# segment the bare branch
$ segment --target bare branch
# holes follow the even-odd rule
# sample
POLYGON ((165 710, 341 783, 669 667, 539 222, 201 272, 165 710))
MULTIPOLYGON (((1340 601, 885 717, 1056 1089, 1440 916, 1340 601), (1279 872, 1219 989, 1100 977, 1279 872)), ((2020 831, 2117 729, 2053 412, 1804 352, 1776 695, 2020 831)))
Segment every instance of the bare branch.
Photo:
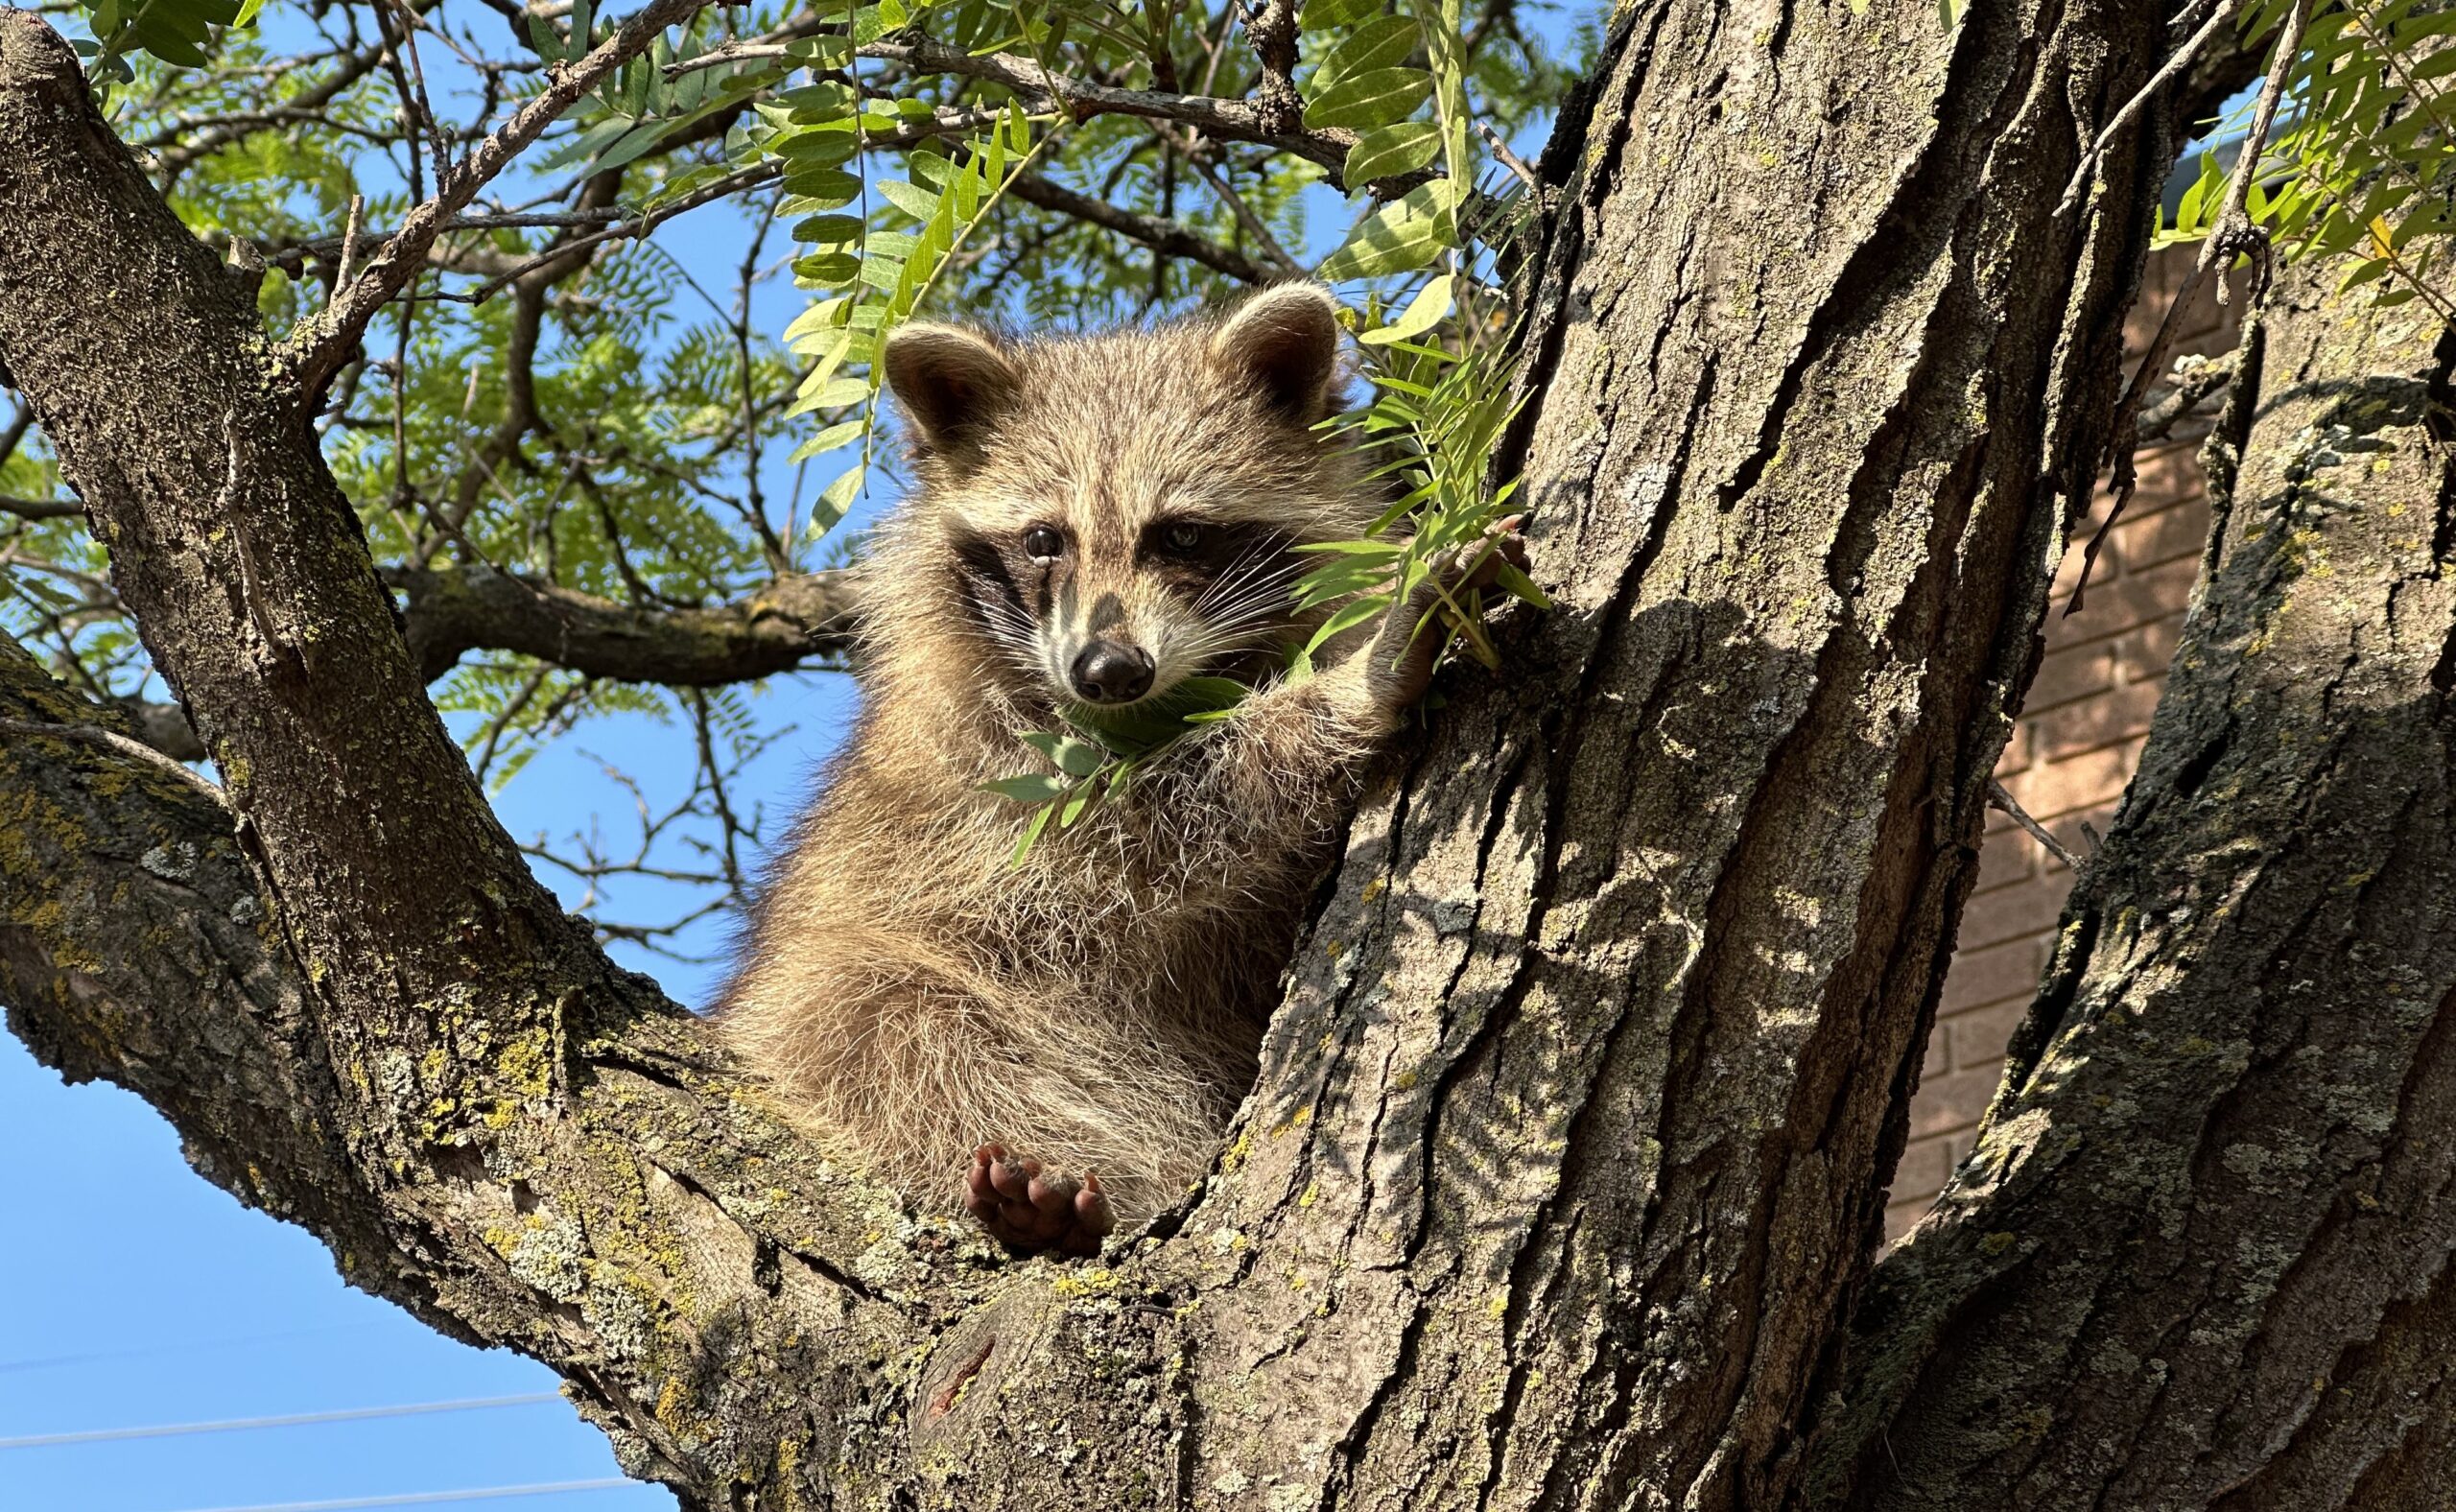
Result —
POLYGON ((390 569, 386 579, 407 600, 404 614, 408 642, 422 676, 433 681, 471 650, 512 651, 592 676, 677 687, 706 687, 751 680, 844 654, 850 645, 854 607, 845 576, 836 571, 781 579, 738 602, 712 608, 660 608, 630 605, 480 568, 441 567, 390 569))
POLYGON ((663 31, 696 13, 707 0, 652 0, 578 61, 559 62, 547 69, 547 86, 451 170, 449 179, 405 219, 403 226, 373 254, 364 271, 291 338, 284 350, 298 387, 308 393, 318 392, 344 362, 375 313, 402 290, 425 264, 429 247, 458 213, 561 114, 606 75, 648 49, 663 31))
POLYGON ((35 500, 0 495, 0 512, 34 521, 80 517, 83 513, 83 505, 75 499, 35 500))
POLYGON ((1079 122, 1100 114, 1123 114, 1192 125, 1210 137, 1267 145, 1321 164, 1334 187, 1346 188, 1339 172, 1358 135, 1346 130, 1274 129, 1256 106, 1243 101, 1121 88, 1051 72, 1033 60, 1009 54, 974 55, 937 42, 870 43, 858 49, 860 57, 902 61, 919 72, 950 74, 999 83, 1022 96, 1035 112, 1063 113, 1079 122))
POLYGON ((2248 200, 2289 76, 2310 18, 2313 0, 2297 0, 2279 31, 2270 68, 2221 207, 2192 269, 2169 303, 2161 325, 2120 398, 2108 454, 2114 461, 2111 483, 2114 497, 2107 517, 2085 547, 2081 570, 2064 614, 2067 617, 2082 610, 2093 565, 2137 487, 2136 455, 2140 436, 2140 413, 2150 384, 2162 372, 2181 329, 2183 313, 2212 272, 2221 273, 2215 295, 2221 305, 2228 301, 2222 272, 2237 254, 2252 253, 2255 267, 2254 303, 2255 310, 2267 282, 2267 236, 2248 216, 2248 200))
POLYGON ((1988 791, 1989 804, 2010 817, 2062 863, 2077 872, 2082 861, 2062 843, 2017 801, 1998 780, 1991 779, 1988 791))
POLYGON ((1017 175, 1010 188, 1015 197, 1035 206, 1076 219, 1141 242, 1164 255, 1185 258, 1249 284, 1268 283, 1274 274, 1238 249, 1198 235, 1177 222, 1124 209, 1058 184, 1035 173, 1017 175))

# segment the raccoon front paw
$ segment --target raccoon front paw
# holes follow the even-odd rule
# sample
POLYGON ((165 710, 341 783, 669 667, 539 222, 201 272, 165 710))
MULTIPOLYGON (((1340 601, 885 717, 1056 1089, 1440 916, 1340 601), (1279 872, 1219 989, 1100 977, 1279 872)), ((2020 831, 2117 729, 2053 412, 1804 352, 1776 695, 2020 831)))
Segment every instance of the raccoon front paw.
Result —
POLYGON ((975 1150, 966 1181, 966 1208, 991 1236, 1015 1250, 1029 1254, 1052 1249, 1075 1257, 1097 1256, 1102 1238, 1114 1228, 1114 1215, 1096 1174, 1088 1173, 1079 1181, 1071 1176, 1044 1171, 1037 1161, 1011 1155, 999 1144, 984 1144, 975 1150))

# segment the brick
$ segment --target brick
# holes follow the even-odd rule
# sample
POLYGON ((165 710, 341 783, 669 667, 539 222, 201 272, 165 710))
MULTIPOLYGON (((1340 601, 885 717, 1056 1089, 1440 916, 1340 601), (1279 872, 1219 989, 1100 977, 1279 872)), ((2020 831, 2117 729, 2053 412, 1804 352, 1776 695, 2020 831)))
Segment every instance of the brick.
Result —
POLYGON ((2134 518, 2129 516, 2117 525, 2114 546, 2134 571, 2186 557, 2197 560, 2208 533, 2209 514, 2205 502, 2193 499, 2134 518))
POLYGON ((1992 1099, 2000 1077, 2000 1069, 1983 1069, 1967 1072, 1956 1072, 1924 1083, 1910 1112, 1910 1138, 1916 1140, 1974 1127, 1992 1099))
POLYGON ((1921 1075, 1923 1085, 1947 1074, 1949 1070, 1949 1051, 1948 1038, 1937 1025, 1932 1027, 1924 1050, 1921 1075))
POLYGON ((2017 831, 1983 842, 1973 892, 1979 894, 2030 880, 2037 874, 2044 858, 2043 851, 2026 834, 2017 831))
POLYGON ((1985 1071, 1999 1076, 2007 1040, 2028 1013, 2032 999, 2026 995, 2017 1000, 1962 1014, 1950 1020, 1950 1055, 1954 1072, 1985 1071))
POLYGON ((2034 713, 2114 688, 2117 681, 2116 640, 2103 639, 2052 650, 2043 656, 2023 703, 2024 722, 2034 713))
POLYGON ((2031 725, 2035 752, 2040 759, 2052 764, 2088 751, 2147 734, 2163 687, 2162 679, 2129 683, 2039 717, 2031 725))
POLYGON ((1995 776, 2000 779, 2022 771, 2030 765, 2031 757, 2030 752, 2031 744, 2026 729, 2017 721, 1995 768, 1995 776))
POLYGON ((2038 765, 2004 783, 2006 790, 2027 813, 2043 822, 2068 813, 2111 804, 2119 798, 2137 762, 2140 741, 2135 740, 2072 756, 2063 761, 2038 765))
POLYGON ((2071 632, 2095 636, 2114 634, 2167 616, 2184 605, 2197 569, 2197 560, 2185 559, 2152 568, 2128 572, 2112 579, 2094 575, 2081 612, 2061 621, 2061 626, 2071 632))
POLYGON ((1974 1007, 2017 999, 2025 1004, 2035 992, 2043 963, 2043 946, 2033 937, 1987 947, 1959 949, 1949 965, 1939 1006, 1940 1015, 1954 1016, 1974 1007))
POLYGON ((2122 681, 2130 682, 2151 677, 2162 677, 2173 659, 2183 623, 2183 615, 2179 608, 2177 613, 2124 633, 2114 641, 2116 676, 2122 681))
POLYGON ((1959 938, 1965 947, 1983 947, 2052 931, 2058 921, 2064 900, 2069 889, 2069 877, 2060 875, 2053 879, 2036 878, 2019 885, 1974 897, 1965 910, 1959 938))
POLYGON ((2188 501, 2201 498, 2205 484, 2194 449, 2179 445, 2170 445, 2136 454, 2135 463, 2137 483, 2134 496, 2116 532, 2119 542, 2123 527, 2188 501))
POLYGON ((1907 1145, 1898 1165, 1889 1190, 1889 1200, 1894 1203, 1931 1200, 1941 1190, 1951 1169, 1950 1145, 1941 1138, 1911 1142, 1907 1145))

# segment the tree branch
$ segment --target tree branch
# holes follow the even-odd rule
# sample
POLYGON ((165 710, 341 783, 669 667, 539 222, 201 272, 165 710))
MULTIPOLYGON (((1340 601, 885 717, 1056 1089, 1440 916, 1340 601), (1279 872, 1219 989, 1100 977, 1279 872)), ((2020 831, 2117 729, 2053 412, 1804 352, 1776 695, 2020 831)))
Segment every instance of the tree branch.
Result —
POLYGON ((1328 170, 1326 178, 1334 187, 1346 188, 1339 173, 1358 134, 1344 130, 1274 129, 1259 106, 1242 101, 1121 88, 1054 73, 1030 59, 1005 53, 976 55, 933 41, 867 43, 858 50, 861 57, 901 61, 920 72, 949 74, 996 82, 1025 98, 1030 109, 1064 113, 1079 121, 1100 114, 1126 114, 1192 125, 1212 137, 1263 144, 1314 161, 1328 170))
POLYGON ((712 608, 640 607, 552 585, 537 584, 482 567, 387 568, 385 580, 405 597, 404 626, 413 660, 427 682, 442 675, 468 650, 508 650, 596 677, 683 687, 703 687, 751 680, 844 654, 851 643, 854 607, 845 575, 831 571, 782 579, 735 602, 712 608))
POLYGON ((1271 282, 1273 273, 1236 248, 1198 235, 1175 221, 1126 210, 1097 198, 1079 193, 1028 171, 1014 177, 1008 191, 1027 203, 1088 223, 1145 244, 1164 255, 1187 258, 1251 285, 1271 282))
POLYGON ((0 496, 0 512, 32 521, 42 521, 83 516, 83 505, 75 499, 37 500, 0 496))

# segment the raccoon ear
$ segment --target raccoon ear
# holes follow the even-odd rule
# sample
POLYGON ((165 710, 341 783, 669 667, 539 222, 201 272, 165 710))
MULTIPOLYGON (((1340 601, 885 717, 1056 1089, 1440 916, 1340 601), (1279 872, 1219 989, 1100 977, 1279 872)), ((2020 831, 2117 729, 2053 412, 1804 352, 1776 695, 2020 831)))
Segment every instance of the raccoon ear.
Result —
POLYGON ((980 429, 1014 397, 1021 380, 1007 357, 990 338, 961 327, 928 322, 903 324, 889 335, 884 354, 886 377, 901 408, 913 423, 926 446, 944 451, 979 441, 980 429))
POLYGON ((1335 301, 1324 287, 1311 283, 1289 283, 1271 287, 1241 303, 1211 339, 1210 353, 1216 365, 1259 389, 1274 410, 1307 426, 1333 413, 1339 341, 1335 301))

